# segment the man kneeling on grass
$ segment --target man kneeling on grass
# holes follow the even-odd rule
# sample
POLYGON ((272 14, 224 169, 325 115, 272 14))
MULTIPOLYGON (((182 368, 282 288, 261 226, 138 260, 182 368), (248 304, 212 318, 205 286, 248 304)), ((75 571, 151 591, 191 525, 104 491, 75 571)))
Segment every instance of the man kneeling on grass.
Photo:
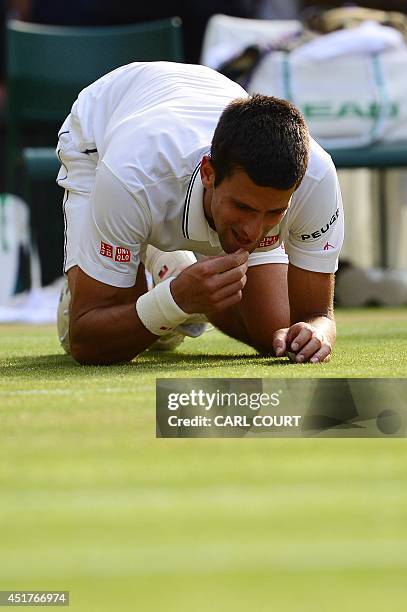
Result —
POLYGON ((333 310, 334 275, 343 238, 343 213, 336 171, 329 155, 311 138, 300 112, 288 102, 268 96, 249 96, 240 86, 206 67, 159 62, 131 64, 113 71, 82 91, 60 131, 57 153, 62 163, 57 182, 64 188, 65 264, 69 285, 60 304, 59 329, 62 346, 82 364, 109 364, 130 360, 149 347, 170 348, 186 335, 197 336, 205 329, 202 316, 225 333, 269 355, 282 356, 289 351, 294 362, 321 362, 329 360, 335 338, 333 310), (148 292, 145 269, 152 275, 153 287, 148 292))

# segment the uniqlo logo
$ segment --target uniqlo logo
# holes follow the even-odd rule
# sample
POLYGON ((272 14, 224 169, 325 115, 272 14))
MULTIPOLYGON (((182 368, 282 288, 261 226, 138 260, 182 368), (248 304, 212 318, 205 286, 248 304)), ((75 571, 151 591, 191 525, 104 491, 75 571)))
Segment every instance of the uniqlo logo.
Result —
POLYGON ((129 249, 122 247, 116 247, 115 260, 115 261, 122 262, 130 262, 131 258, 131 252, 129 249))
POLYGON ((100 254, 105 257, 112 258, 113 258, 113 246, 109 244, 102 241, 101 240, 100 249, 100 254))
POLYGON ((271 246, 275 244, 279 241, 279 234, 271 236, 265 236, 261 242, 259 243, 258 248, 263 248, 271 246))
POLYGON ((168 268, 165 264, 160 270, 158 274, 159 278, 162 279, 166 275, 168 271, 168 268))

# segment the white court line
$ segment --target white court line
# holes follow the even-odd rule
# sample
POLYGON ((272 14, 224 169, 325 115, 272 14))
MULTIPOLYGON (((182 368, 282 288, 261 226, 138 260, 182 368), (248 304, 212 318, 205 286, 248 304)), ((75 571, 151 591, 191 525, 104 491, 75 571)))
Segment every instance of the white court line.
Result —
POLYGON ((138 393, 141 391, 146 390, 150 391, 153 386, 147 386, 141 387, 137 384, 137 388, 102 388, 76 389, 32 389, 24 390, 4 391, 0 391, 0 397, 12 396, 49 395, 67 395, 89 393, 130 393, 138 393))
MULTIPOLYGON (((123 540, 120 532, 121 546, 107 539, 105 555, 95 551, 95 546, 74 542, 75 558, 67 556, 66 551, 47 542, 35 551, 15 547, 7 549, 7 567, 2 568, 2 579, 12 581, 13 577, 21 571, 21 556, 24 549, 25 563, 34 578, 46 576, 59 579, 67 575, 103 579, 103 578, 165 575, 170 576, 188 576, 223 575, 231 572, 252 571, 275 571, 279 573, 306 572, 308 576, 313 572, 321 572, 325 575, 340 571, 376 571, 381 570, 406 571, 405 542, 392 539, 385 540, 350 539, 339 542, 332 539, 321 542, 291 540, 288 536, 282 543, 275 538, 266 542, 252 541, 242 544, 220 541, 215 536, 205 543, 195 543, 193 550, 189 541, 183 544, 171 539, 167 544, 157 544, 154 540, 148 544, 123 540), (61 563, 55 563, 55 559, 64 561, 63 568, 61 563)), ((88 540, 92 545, 94 540, 88 540)))

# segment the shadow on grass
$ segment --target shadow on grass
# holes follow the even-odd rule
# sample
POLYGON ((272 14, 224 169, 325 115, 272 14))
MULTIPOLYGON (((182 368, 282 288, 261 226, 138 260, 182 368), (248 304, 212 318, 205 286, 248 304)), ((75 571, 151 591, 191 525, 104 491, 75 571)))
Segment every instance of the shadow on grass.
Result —
POLYGON ((56 378, 80 378, 112 374, 111 375, 128 373, 141 374, 150 373, 159 377, 184 370, 201 370, 225 366, 229 367, 254 365, 261 366, 274 366, 289 365, 289 360, 280 358, 272 358, 254 354, 239 354, 235 355, 227 354, 202 355, 182 353, 163 353, 146 353, 129 363, 107 366, 83 366, 74 361, 71 357, 59 354, 39 356, 13 357, 6 363, 0 363, 0 377, 16 378, 37 376, 43 380, 49 377, 56 378))

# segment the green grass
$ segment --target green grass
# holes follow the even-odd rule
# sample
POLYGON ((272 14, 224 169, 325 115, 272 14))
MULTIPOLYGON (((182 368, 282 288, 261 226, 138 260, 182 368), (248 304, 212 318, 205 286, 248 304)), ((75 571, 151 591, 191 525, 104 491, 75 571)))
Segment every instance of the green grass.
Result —
POLYGON ((180 352, 169 355, 146 354, 131 365, 83 368, 60 353, 52 327, 0 326, 0 589, 70 589, 72 610, 84 612, 131 611, 196 611, 361 612, 404 611, 407 594, 407 453, 405 440, 239 439, 155 440, 154 387, 156 377, 290 377, 321 376, 403 377, 407 376, 407 310, 368 310, 338 312, 338 343, 330 365, 298 365, 257 356, 252 350, 213 331, 198 341, 187 340, 180 352))

